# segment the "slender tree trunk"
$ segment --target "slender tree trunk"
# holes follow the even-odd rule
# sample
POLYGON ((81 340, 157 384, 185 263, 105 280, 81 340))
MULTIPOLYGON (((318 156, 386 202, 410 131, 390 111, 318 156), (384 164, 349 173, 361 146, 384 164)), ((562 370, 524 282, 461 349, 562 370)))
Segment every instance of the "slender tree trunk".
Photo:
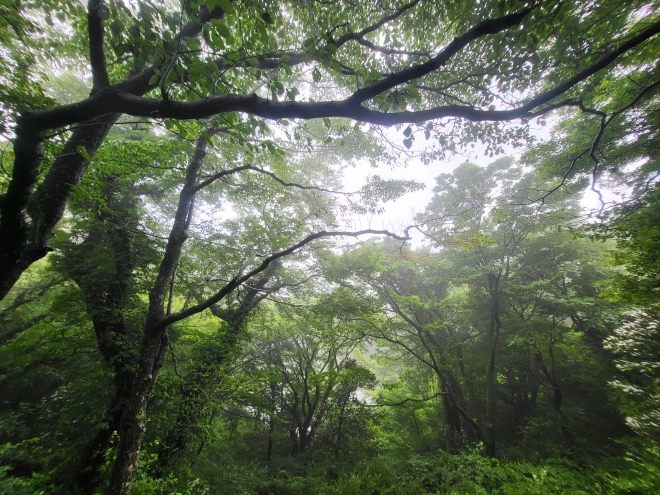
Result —
MULTIPOLYGON (((552 400, 553 406, 560 419, 560 428, 564 436, 568 441, 572 441, 572 435, 567 425, 567 421, 564 413, 562 409, 563 396, 554 372, 549 370, 545 363, 541 352, 537 351, 534 356, 536 361, 538 364, 541 371, 553 390, 553 395, 552 400)), ((552 353, 552 347, 549 352, 552 353)))
POLYGON ((345 409, 349 399, 350 399, 350 393, 342 403, 342 406, 340 410, 340 414, 339 418, 337 435, 335 455, 335 459, 339 457, 341 451, 341 447, 342 431, 344 419, 345 409))
POLYGON ((490 341, 489 358, 486 376, 487 397, 486 420, 484 427, 484 434, 485 454, 489 457, 496 457, 496 434, 495 429, 497 398, 497 390, 495 381, 497 344, 501 325, 499 314, 499 289, 500 275, 488 274, 488 288, 491 298, 491 304, 488 337, 490 341))
POLYGON ((276 407, 275 400, 275 392, 276 388, 275 384, 271 382, 270 385, 272 402, 273 406, 270 413, 269 422, 268 438, 267 449, 267 461, 271 462, 272 458, 272 454, 274 438, 275 424, 276 407))
POLYGON ((297 427, 289 427, 289 434, 291 442, 291 457, 296 457, 300 451, 299 444, 299 436, 297 432, 297 427))
POLYGON ((456 402, 455 392, 448 382, 448 377, 441 375, 441 394, 443 406, 448 448, 449 452, 456 452, 460 444, 460 439, 462 435, 461 418, 456 402))
MULTIPOLYGON (((465 382, 467 392, 469 408, 468 412, 470 412, 478 417, 482 425, 485 419, 482 413, 482 409, 479 404, 474 389, 474 382, 467 374, 465 368, 462 350, 462 345, 458 345, 456 349, 457 356, 459 361, 459 369, 464 382, 465 382)), ((482 433, 481 428, 473 428, 472 431, 473 440, 482 437, 482 433)))

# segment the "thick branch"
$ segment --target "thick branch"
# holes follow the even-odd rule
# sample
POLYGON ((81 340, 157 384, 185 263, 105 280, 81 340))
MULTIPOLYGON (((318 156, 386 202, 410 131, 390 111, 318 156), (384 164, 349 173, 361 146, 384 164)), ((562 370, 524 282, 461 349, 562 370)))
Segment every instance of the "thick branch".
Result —
POLYGON ((454 55, 460 51, 473 41, 484 36, 501 32, 519 24, 536 7, 531 7, 520 12, 494 19, 489 19, 478 24, 462 35, 456 38, 441 52, 428 62, 403 70, 388 77, 371 86, 358 90, 352 95, 351 100, 358 102, 363 102, 399 85, 424 76, 439 69, 454 55))
POLYGON ((539 106, 548 102, 564 93, 582 81, 606 67, 626 52, 637 46, 660 32, 660 22, 656 22, 626 42, 622 43, 619 47, 603 57, 593 64, 575 75, 563 83, 531 100, 518 110, 530 111, 539 106))
MULTIPOLYGON (((105 113, 120 112, 135 116, 186 120, 207 118, 224 112, 242 112, 270 119, 308 119, 328 117, 343 117, 379 125, 393 125, 403 123, 415 123, 449 117, 462 118, 472 121, 507 121, 538 116, 549 111, 544 108, 536 112, 531 111, 548 102, 608 65, 626 52, 660 32, 659 21, 567 81, 550 90, 545 92, 518 108, 510 110, 482 110, 471 106, 451 105, 411 112, 384 113, 362 107, 360 102, 392 87, 423 75, 416 70, 424 66, 423 73, 427 73, 428 63, 404 70, 369 88, 359 90, 346 100, 319 102, 276 102, 254 95, 215 95, 192 102, 167 102, 134 96, 121 91, 116 87, 108 88, 82 102, 45 111, 26 112, 19 120, 19 126, 31 127, 37 131, 61 127, 92 119, 105 113)), ((485 21, 476 32, 489 32, 524 15, 521 13, 496 20, 485 21)), ((564 105, 575 105, 574 101, 568 99, 564 105)), ((554 110, 558 107, 553 104, 550 108, 554 110)))
POLYGON ((107 71, 104 47, 104 22, 101 13, 104 8, 104 0, 88 0, 88 25, 90 53, 90 60, 93 83, 93 92, 110 85, 107 71))

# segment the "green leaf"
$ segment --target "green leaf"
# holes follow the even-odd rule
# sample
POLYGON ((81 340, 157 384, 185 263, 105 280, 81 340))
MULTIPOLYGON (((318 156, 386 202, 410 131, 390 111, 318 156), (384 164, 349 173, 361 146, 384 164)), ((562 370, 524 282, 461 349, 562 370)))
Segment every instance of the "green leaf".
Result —
POLYGON ((233 6, 229 0, 216 0, 216 2, 227 15, 231 15, 234 14, 235 10, 233 6))
POLYGON ((233 39, 231 33, 226 24, 222 22, 219 22, 215 24, 217 28, 219 34, 228 41, 231 39, 233 39))
POLYGON ((77 153, 81 155, 84 158, 89 161, 91 161, 91 157, 84 146, 77 146, 76 149, 77 153))

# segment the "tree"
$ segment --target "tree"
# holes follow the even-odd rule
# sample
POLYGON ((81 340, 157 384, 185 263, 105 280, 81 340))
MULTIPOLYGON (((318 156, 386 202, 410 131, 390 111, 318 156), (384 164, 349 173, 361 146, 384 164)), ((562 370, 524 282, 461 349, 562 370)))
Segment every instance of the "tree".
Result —
POLYGON ((490 299, 488 322, 489 357, 486 375, 487 403, 483 431, 483 439, 488 455, 495 457, 495 425, 497 414, 496 358, 502 324, 501 320, 503 289, 511 274, 511 264, 517 255, 520 246, 531 233, 542 230, 552 217, 551 213, 566 209, 565 215, 569 214, 569 204, 556 205, 554 197, 549 197, 543 208, 531 204, 526 199, 534 188, 534 176, 512 166, 513 162, 510 158, 500 158, 485 168, 469 163, 462 164, 451 174, 446 174, 437 178, 436 194, 420 219, 427 227, 428 235, 440 246, 457 243, 467 247, 474 246, 472 264, 476 270, 475 277, 485 277, 484 285, 490 299), (513 197, 516 203, 509 203, 513 197))
MULTIPOLYGON (((341 235, 356 236, 368 233, 389 233, 385 231, 338 232, 319 230, 333 222, 333 203, 328 198, 330 190, 288 182, 271 172, 255 165, 244 165, 227 168, 216 152, 207 148, 218 129, 208 129, 197 140, 192 151, 189 143, 142 135, 135 146, 123 143, 107 155, 98 157, 121 166, 109 166, 89 183, 83 183, 73 204, 74 220, 61 233, 64 240, 59 242, 61 271, 76 281, 83 291, 89 317, 93 322, 100 350, 115 379, 115 397, 109 404, 107 425, 102 426, 84 455, 78 483, 88 493, 98 482, 98 472, 103 463, 112 433, 118 431, 120 445, 111 490, 121 483, 128 490, 135 474, 150 395, 169 349, 168 327, 217 305, 280 259, 321 238, 341 235), (236 206, 238 215, 222 224, 211 228, 193 223, 194 200, 200 209, 221 199, 236 206), (138 176, 146 156, 156 158, 163 175, 146 181, 138 176), (171 228, 159 226, 158 222, 168 222, 173 209, 171 203, 157 204, 163 196, 179 198, 171 228), (224 260, 221 264, 208 267, 209 243, 222 246, 215 252, 224 260), (147 238, 168 236, 165 245, 151 251, 147 238), (261 196, 263 202, 256 211, 247 192, 261 196), (189 161, 184 171, 177 170, 176 161, 183 158, 189 161), (183 249, 191 229, 198 237, 183 249), (291 247, 291 239, 306 233, 306 237, 291 247), (177 191, 182 171, 184 176, 183 190, 177 191), (301 189, 304 194, 290 195, 291 188, 301 189), (227 239, 221 231, 226 225, 231 235, 227 239), (161 327, 159 322, 165 318, 173 320, 161 327), (139 292, 150 299, 133 298, 139 292), (278 184, 276 188, 266 186, 265 182, 278 184), (249 179, 256 173, 260 180, 249 179), (228 176, 235 180, 224 183, 228 176)), ((209 359, 202 359, 186 396, 189 403, 181 408, 182 428, 170 439, 171 449, 162 450, 163 466, 168 466, 167 456, 183 449, 187 442, 187 428, 201 412, 205 380, 213 380, 212 372, 234 349, 238 332, 247 313, 244 306, 237 311, 215 311, 235 329, 222 334, 228 338, 206 350, 209 359)), ((277 160, 286 154, 270 145, 255 151, 248 142, 239 147, 230 139, 216 141, 225 161, 248 150, 255 161, 266 158, 270 167, 277 168, 277 160)), ((371 181, 360 195, 376 208, 379 200, 369 192, 371 181)), ((395 181, 393 195, 415 185, 409 181, 395 181)), ((379 181, 380 188, 387 187, 387 182, 379 181)))
POLYGON ((451 279, 447 269, 448 265, 424 252, 401 251, 400 246, 367 247, 351 252, 329 264, 328 276, 344 285, 346 289, 343 294, 347 301, 339 300, 345 311, 352 310, 351 316, 360 326, 363 338, 392 348, 396 355, 401 354, 431 372, 439 392, 430 398, 441 396, 446 432, 446 442, 451 450, 455 450, 463 444, 480 436, 480 427, 468 409, 464 389, 457 375, 461 347, 471 336, 465 334, 458 328, 448 322, 450 318, 446 306, 451 279), (358 295, 364 302, 349 302, 358 295), (377 298, 369 297, 370 292, 376 293, 377 298))
POLYGON ((290 455, 303 457, 307 454, 320 430, 328 436, 330 428, 336 432, 330 442, 336 455, 340 451, 343 437, 342 429, 347 420, 348 406, 358 388, 367 386, 374 381, 373 374, 355 361, 351 356, 360 342, 353 334, 351 326, 345 324, 325 306, 322 299, 300 314, 288 311, 276 315, 266 330, 267 334, 252 345, 252 355, 264 368, 270 379, 269 387, 263 394, 269 404, 268 411, 269 430, 268 459, 272 454, 272 438, 276 424, 282 424, 287 430, 290 441, 290 455))
MULTIPOLYGON (((380 231, 339 231, 332 211, 367 211, 377 209, 378 202, 419 187, 410 180, 386 184, 376 176, 356 195, 335 190, 336 176, 319 166, 311 177, 291 155, 320 147, 357 148, 355 136, 373 144, 376 139, 359 124, 402 125, 404 147, 411 149, 422 134, 436 146, 423 154, 430 161, 477 139, 485 141, 488 153, 499 153, 504 142, 518 144, 527 139, 527 120, 561 109, 579 109, 608 123, 632 117, 644 103, 643 127, 653 131, 655 36, 660 28, 649 2, 550 3, 478 2, 448 6, 420 0, 389 5, 324 2, 278 4, 219 1, 181 3, 181 10, 150 0, 134 4, 89 0, 86 11, 76 2, 9 2, 1 4, 0 39, 3 55, 0 96, 7 147, 0 156, 3 176, 0 215, 0 296, 5 297, 26 269, 58 245, 53 234, 68 236, 66 211, 75 216, 74 235, 62 244, 71 262, 94 242, 99 249, 89 251, 103 266, 63 265, 62 273, 79 280, 86 311, 120 393, 119 445, 109 492, 128 493, 135 475, 152 391, 167 355, 172 328, 226 300, 277 261, 325 237, 380 233, 405 241, 409 236, 380 231), (63 67, 84 79, 88 62, 91 67, 90 97, 67 102, 76 92, 57 93, 47 81, 51 67, 63 67), (603 94, 604 87, 616 86, 633 104, 610 107, 603 94), (622 67, 644 77, 638 97, 629 98, 632 86, 620 75, 622 67), (157 239, 141 260, 133 257, 147 239, 157 239), (347 204, 337 206, 328 198, 339 191, 347 204), (499 125, 520 119, 521 127, 499 125), (135 340, 126 342, 129 326, 135 340), (119 379, 130 368, 130 380, 119 379)), ((497 351, 501 297, 500 274, 489 271, 491 357, 497 351)), ((495 357, 490 358, 490 405, 495 405, 495 357)), ((477 172, 474 177, 492 189, 497 185, 477 172)), ((513 256, 510 252, 497 258, 501 268, 513 256)), ((505 214, 503 222, 509 227, 517 221, 505 214)), ((596 132, 595 143, 604 136, 603 125, 596 132)), ((596 159, 595 144, 588 153, 596 159)))
MULTIPOLYGON (((441 153, 475 138, 486 140, 491 153, 500 150, 503 139, 523 136, 517 130, 501 131, 500 123, 543 116, 559 108, 585 107, 600 90, 596 83, 615 71, 625 54, 626 65, 642 71, 660 26, 653 17, 636 14, 652 8, 644 2, 533 4, 477 2, 451 7, 418 0, 391 7, 388 15, 366 5, 357 10, 350 8, 353 18, 347 23, 341 16, 343 3, 313 3, 309 9, 299 4, 263 5, 211 1, 207 6, 191 2, 178 11, 146 1, 136 9, 119 3, 89 0, 85 23, 82 9, 76 5, 47 3, 39 7, 40 19, 26 22, 27 9, 17 3, 5 22, 16 31, 49 19, 53 14, 76 27, 75 48, 88 54, 93 83, 89 98, 73 104, 35 110, 35 98, 13 94, 3 99, 9 122, 15 122, 12 171, 0 203, 1 277, 3 298, 29 264, 46 255, 53 229, 64 213, 69 197, 120 114, 159 120, 187 135, 189 127, 183 121, 215 117, 248 135, 266 119, 304 119, 342 117, 378 125, 412 124, 404 130, 404 144, 410 148, 417 132, 439 135, 441 153), (314 84, 327 77, 337 84, 331 95, 299 92, 300 78, 307 82, 310 74, 314 84), (48 131, 68 136, 60 152, 46 137, 48 131), (45 150, 54 160, 43 176, 40 167, 45 150), (446 133, 446 122, 438 119, 451 119, 455 131, 446 133), (520 90, 527 94, 521 103, 515 96, 520 90), (377 45, 378 36, 384 36, 384 46, 377 45), (259 117, 241 118, 238 113, 259 117), (298 33, 314 33, 309 38, 298 33)), ((16 65, 23 55, 8 36, 3 37, 16 65)), ((41 101, 41 109, 53 104, 41 101)))
MULTIPOLYGON (((350 250, 344 256, 329 256, 327 276, 346 287, 346 300, 342 305, 360 324, 364 336, 403 362, 407 371, 401 376, 411 393, 402 397, 387 392, 385 403, 402 405, 411 401, 430 401, 440 397, 446 432, 439 441, 453 451, 476 439, 484 443, 486 455, 495 456, 497 442, 519 442, 528 423, 540 421, 562 433, 567 443, 573 441, 570 423, 580 415, 565 414, 567 401, 572 413, 580 402, 578 390, 605 390, 589 380, 596 373, 602 373, 600 344, 614 312, 610 305, 598 299, 598 284, 609 275, 596 261, 604 253, 557 230, 557 224, 574 217, 573 201, 556 195, 546 198, 543 208, 520 200, 543 188, 534 176, 513 165, 511 159, 500 159, 483 168, 467 162, 437 179, 436 194, 418 221, 439 251, 423 250, 413 251, 393 242, 350 250), (584 370, 570 364, 585 348, 595 355, 593 360, 584 359, 584 370), (502 405, 508 410, 498 412, 502 405)), ((612 414, 591 404, 586 409, 612 414)))
MULTIPOLYGON (((195 349, 192 368, 179 385, 181 391, 180 404, 177 411, 175 420, 165 438, 159 446, 157 465, 153 471, 156 478, 164 478, 177 459, 184 453, 194 434, 200 421, 212 402, 211 407, 217 407, 217 401, 211 401, 214 389, 218 387, 218 381, 222 382, 236 355, 240 355, 241 341, 244 337, 246 323, 250 314, 265 297, 282 288, 282 282, 268 285, 274 275, 279 263, 273 263, 255 282, 246 287, 243 294, 237 294, 236 299, 223 308, 216 305, 209 308, 215 317, 221 320, 217 334, 207 342, 195 349)), ((182 368, 179 364, 177 372, 182 368)))

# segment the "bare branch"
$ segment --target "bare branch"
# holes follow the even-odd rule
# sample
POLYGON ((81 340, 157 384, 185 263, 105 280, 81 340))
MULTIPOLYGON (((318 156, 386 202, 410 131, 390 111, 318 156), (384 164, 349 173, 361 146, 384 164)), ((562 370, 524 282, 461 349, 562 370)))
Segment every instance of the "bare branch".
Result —
POLYGON ((364 406, 369 407, 395 407, 400 406, 409 402, 413 402, 417 403, 426 402, 441 396, 444 394, 441 392, 439 392, 427 398, 417 399, 411 398, 407 398, 401 401, 394 403, 369 404, 364 404, 364 406))
POLYGON ((252 165, 246 165, 219 172, 200 183, 189 191, 193 193, 198 191, 223 177, 247 170, 254 171, 268 176, 277 182, 288 187, 293 187, 304 190, 314 190, 334 194, 339 194, 347 196, 357 194, 357 192, 346 192, 338 191, 312 186, 306 186, 296 183, 287 182, 280 178, 272 172, 263 169, 252 165))
POLYGON ((405 5, 390 15, 384 17, 379 21, 372 25, 356 33, 347 33, 338 39, 335 44, 338 48, 350 40, 357 40, 361 39, 366 35, 377 30, 384 25, 389 22, 396 19, 408 10, 416 6, 420 0, 413 0, 413 1, 405 5))

